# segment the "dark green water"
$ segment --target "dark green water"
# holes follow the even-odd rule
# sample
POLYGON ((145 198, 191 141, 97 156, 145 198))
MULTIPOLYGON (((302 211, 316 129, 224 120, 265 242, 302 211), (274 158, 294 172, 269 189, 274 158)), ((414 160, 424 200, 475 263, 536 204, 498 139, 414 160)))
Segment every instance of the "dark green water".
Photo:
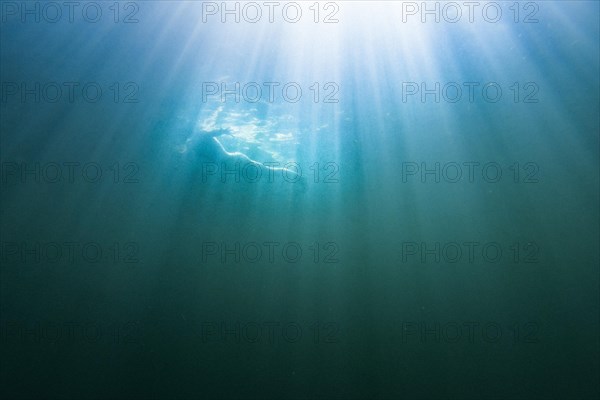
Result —
POLYGON ((80 3, 70 23, 68 9, 62 2, 0 2, 0 137, 1 143, 0 398, 195 399, 595 399, 600 395, 599 374, 599 4, 594 1, 498 2, 483 17, 484 2, 474 10, 471 23, 465 2, 456 2, 463 14, 459 21, 447 2, 427 2, 441 17, 422 15, 421 2, 320 2, 298 2, 303 17, 296 24, 285 20, 277 7, 269 24, 267 7, 259 1, 263 19, 253 24, 254 11, 242 2, 239 24, 230 16, 221 23, 220 2, 142 1, 80 3), (221 91, 235 89, 240 82, 239 98, 221 91), (290 101, 299 86, 303 93, 297 102, 290 101))

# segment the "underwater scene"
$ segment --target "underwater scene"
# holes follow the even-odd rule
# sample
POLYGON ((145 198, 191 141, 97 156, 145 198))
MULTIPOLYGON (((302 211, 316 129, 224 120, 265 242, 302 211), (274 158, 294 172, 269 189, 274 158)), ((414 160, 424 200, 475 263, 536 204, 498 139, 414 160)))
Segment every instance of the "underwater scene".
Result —
POLYGON ((0 1, 0 398, 11 399, 595 399, 600 397, 600 166, 600 3, 596 1, 276 1, 109 0, 75 1, 0 1))

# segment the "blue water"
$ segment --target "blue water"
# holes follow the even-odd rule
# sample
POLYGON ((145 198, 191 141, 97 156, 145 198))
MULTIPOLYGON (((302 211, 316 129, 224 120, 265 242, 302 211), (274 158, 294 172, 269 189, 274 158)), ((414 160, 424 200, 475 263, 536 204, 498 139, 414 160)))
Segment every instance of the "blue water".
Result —
POLYGON ((2 172, 0 318, 1 327, 0 392, 5 398, 249 398, 590 399, 598 397, 599 342, 599 4, 595 1, 517 2, 518 23, 513 2, 499 2, 503 17, 492 24, 475 11, 474 21, 422 20, 394 1, 319 3, 319 22, 315 24, 312 2, 299 2, 304 16, 295 24, 275 13, 275 22, 220 21, 220 14, 204 16, 201 1, 140 1, 119 3, 97 2, 103 16, 94 24, 76 12, 72 24, 64 14, 56 23, 19 14, 24 3, 2 4, 0 77, 2 82, 0 128, 2 172), (80 88, 91 82, 103 89, 98 102, 87 101, 80 88), (54 82, 64 89, 55 103, 51 91, 31 89, 54 82), (69 101, 64 82, 75 82, 74 101, 69 101), (238 82, 241 90, 222 98, 222 83, 230 91, 238 82), (337 23, 322 22, 334 10, 337 23), (293 101, 296 86, 303 91, 298 101, 293 101), (55 164, 63 175, 54 182, 55 164))

